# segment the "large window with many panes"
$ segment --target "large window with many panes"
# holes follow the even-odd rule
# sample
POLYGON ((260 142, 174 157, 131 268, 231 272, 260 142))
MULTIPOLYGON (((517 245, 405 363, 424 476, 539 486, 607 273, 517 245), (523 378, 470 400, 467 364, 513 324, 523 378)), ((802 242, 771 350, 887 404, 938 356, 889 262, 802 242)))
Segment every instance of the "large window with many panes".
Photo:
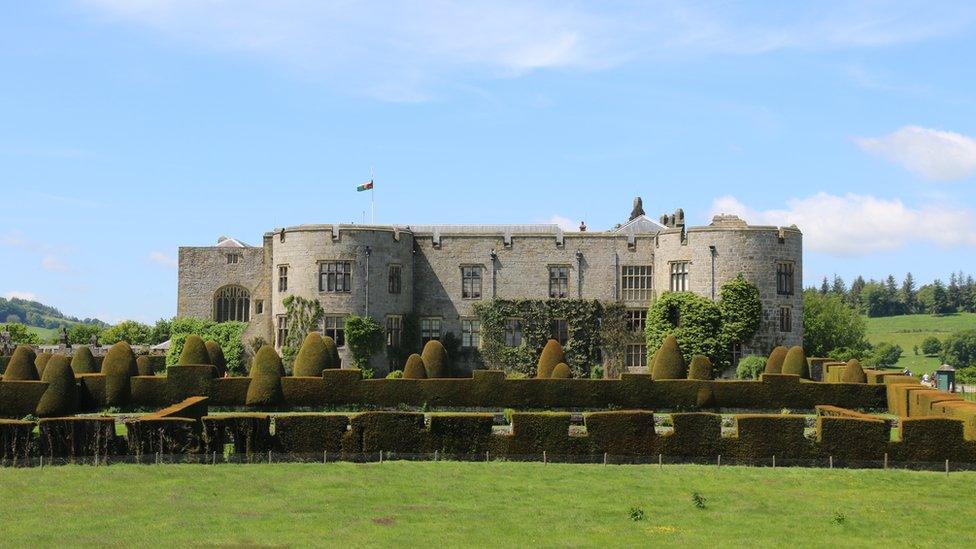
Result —
POLYGON ((345 316, 341 315, 328 315, 323 317, 321 334, 331 337, 334 340, 337 347, 343 347, 345 344, 345 316))
POLYGON ((277 339, 276 341, 279 348, 283 346, 288 336, 288 332, 287 323, 285 315, 279 315, 276 317, 277 329, 277 339))
POLYGON ((780 307, 780 332, 792 332, 792 307, 780 307))
POLYGON ((480 320, 476 319, 462 319, 461 322, 462 333, 461 344, 462 348, 469 349, 477 349, 480 345, 480 339, 481 327, 480 320))
POLYGON ((652 297, 652 266, 622 266, 621 277, 622 298, 626 301, 649 301, 652 297))
POLYGON ((568 323, 566 319, 552 319, 550 325, 550 337, 554 339, 564 346, 566 345, 569 339, 568 323))
POLYGON ((401 294, 401 279, 402 269, 401 265, 390 265, 388 275, 388 290, 390 294, 401 294))
POLYGON ((647 348, 645 344, 631 344, 626 346, 625 355, 625 366, 628 368, 636 368, 647 367, 647 348))
POLYGON ((689 280, 690 262, 681 261, 670 263, 670 291, 675 292, 689 291, 689 280))
POLYGON ((320 263, 319 284, 319 292, 346 293, 351 292, 351 262, 347 261, 332 261, 320 263))
POLYGON ((568 297, 569 289, 569 266, 549 266, 549 298, 564 298, 568 297))
POLYGON ((462 284, 462 299, 480 299, 482 295, 482 267, 478 266, 461 266, 462 284))
POLYGON ((399 315, 389 315, 386 320, 387 345, 396 348, 400 348, 402 344, 403 322, 403 317, 399 315))
POLYGON ((794 295, 795 291, 794 286, 794 262, 777 262, 777 293, 780 295, 794 295))
POLYGON ((440 340, 441 336, 441 329, 442 319, 439 317, 424 317, 420 319, 421 343, 423 345, 432 340, 440 340))
POLYGON ((283 292, 287 291, 288 285, 288 265, 280 265, 278 268, 278 291, 283 292))

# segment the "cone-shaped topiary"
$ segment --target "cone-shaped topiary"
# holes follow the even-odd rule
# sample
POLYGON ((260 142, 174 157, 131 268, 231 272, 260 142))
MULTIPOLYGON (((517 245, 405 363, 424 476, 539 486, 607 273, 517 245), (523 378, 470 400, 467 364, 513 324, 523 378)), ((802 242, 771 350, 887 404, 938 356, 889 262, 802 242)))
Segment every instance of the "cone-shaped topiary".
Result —
POLYGON ((106 405, 114 406, 127 404, 130 398, 131 392, 130 377, 138 374, 135 356, 129 344, 123 341, 115 344, 109 349, 102 362, 101 373, 106 376, 105 384, 106 405))
POLYGON ((447 377, 448 371, 448 358, 447 353, 442 343, 437 340, 430 340, 424 347, 421 355, 426 369, 428 379, 447 377))
POLYGON ((35 364, 36 355, 32 348, 26 345, 18 345, 8 363, 3 375, 3 380, 8 381, 34 381, 39 380, 38 373, 35 364))
POLYGON ((549 339, 543 349, 537 364, 537 378, 547 378, 551 377, 555 367, 559 364, 565 362, 565 356, 564 351, 560 344, 554 339, 549 339))
POLYGON ((71 359, 71 367, 75 375, 91 373, 98 373, 99 369, 96 361, 89 347, 83 346, 75 349, 71 359))
POLYGON ((154 376, 155 374, 154 367, 152 362, 148 356, 144 355, 139 355, 136 359, 137 371, 139 376, 154 376))
POLYGON ((327 369, 336 369, 341 368, 341 360, 339 355, 337 346, 333 338, 329 336, 323 336, 322 341, 328 352, 329 359, 328 360, 325 367, 327 369))
POLYGON ((787 353, 782 366, 782 373, 798 375, 802 378, 809 378, 809 373, 807 360, 802 347, 798 346, 793 346, 787 353))
POLYGON ((177 361, 177 365, 196 365, 211 364, 210 357, 203 339, 196 335, 191 334, 186 337, 183 348, 177 361))
POLYGON ((867 381, 866 375, 860 363, 857 359, 851 359, 846 365, 840 380, 845 383, 866 383, 867 381))
POLYGON ((208 340, 205 345, 208 355, 209 361, 214 367, 216 377, 223 377, 227 370, 226 364, 226 360, 221 347, 216 341, 208 340))
POLYGON ((331 360, 331 354, 323 340, 322 336, 316 332, 310 332, 306 336, 296 357, 293 367, 293 376, 317 377, 321 377, 323 371, 331 360))
POLYGON ((42 352, 36 356, 34 363, 38 373, 38 377, 43 380, 44 369, 47 363, 54 354, 47 352, 42 352))
POLYGON ((41 380, 47 382, 48 386, 37 405, 36 414, 40 417, 61 417, 73 415, 77 411, 78 394, 74 374, 71 368, 70 360, 65 355, 53 355, 47 363, 44 374, 41 380))
POLYGON ((550 378, 555 379, 567 379, 572 378, 572 372, 569 366, 565 362, 561 362, 553 368, 550 378))
POLYGON ((783 363, 787 354, 788 350, 785 346, 776 346, 771 352, 767 359, 763 373, 776 374, 782 373, 783 363))
POLYGON ((265 406, 275 404, 283 399, 281 384, 281 376, 282 362, 280 357, 270 345, 264 345, 258 352, 251 367, 249 384, 246 396, 246 406, 265 406))
POLYGON ((427 377, 426 369, 422 357, 415 353, 409 356, 406 362, 403 372, 403 379, 426 379, 427 377))
POLYGON ((683 359, 677 342, 673 335, 668 335, 665 338, 661 347, 657 353, 652 370, 652 379, 656 380, 673 379, 685 379, 687 372, 686 364, 683 359))
POLYGON ((652 373, 653 368, 654 364, 656 361, 661 348, 659 347, 655 352, 648 363, 648 373, 652 373))
POLYGON ((711 380, 713 375, 713 366, 710 360, 705 355, 694 355, 690 364, 688 374, 688 379, 697 380, 711 380))

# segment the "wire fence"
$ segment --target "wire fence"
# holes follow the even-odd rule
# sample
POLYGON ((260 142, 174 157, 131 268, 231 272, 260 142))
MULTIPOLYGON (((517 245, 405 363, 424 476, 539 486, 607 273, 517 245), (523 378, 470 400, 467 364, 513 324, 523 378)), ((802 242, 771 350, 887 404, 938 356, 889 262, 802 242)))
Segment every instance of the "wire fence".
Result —
POLYGON ((724 467, 858 469, 933 471, 948 474, 955 472, 976 471, 976 463, 945 461, 910 462, 890 460, 886 457, 881 460, 855 460, 830 457, 822 458, 787 458, 772 456, 765 458, 746 458, 717 455, 709 457, 688 457, 665 455, 636 455, 594 454, 572 455, 550 453, 515 455, 507 454, 497 455, 487 452, 480 454, 412 453, 390 452, 347 453, 343 452, 301 453, 278 453, 269 451, 258 453, 214 453, 118 455, 59 457, 32 456, 27 458, 1 460, 0 467, 44 467, 74 465, 101 467, 125 464, 152 465, 183 464, 205 466, 295 463, 302 464, 331 464, 341 462, 365 464, 380 464, 399 461, 430 462, 442 461, 495 463, 500 462, 534 462, 542 464, 581 464, 610 466, 631 465, 663 468, 675 465, 695 465, 719 468, 724 467))

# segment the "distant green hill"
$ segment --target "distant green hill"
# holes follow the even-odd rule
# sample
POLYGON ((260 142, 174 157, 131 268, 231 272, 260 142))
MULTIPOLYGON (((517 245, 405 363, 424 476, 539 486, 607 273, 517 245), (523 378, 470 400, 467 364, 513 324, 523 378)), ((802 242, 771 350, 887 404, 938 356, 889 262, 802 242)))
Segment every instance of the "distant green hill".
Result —
POLYGON ((22 323, 29 327, 46 341, 55 336, 58 329, 62 326, 69 326, 80 323, 91 324, 107 327, 107 323, 95 318, 88 318, 80 319, 76 317, 66 315, 56 308, 38 302, 16 298, 8 299, 0 298, 0 323, 22 323))
POLYGON ((932 335, 942 340, 950 334, 959 330, 976 328, 976 313, 957 313, 941 316, 919 314, 872 318, 867 318, 867 338, 873 345, 884 341, 902 346, 904 352, 896 367, 903 368, 907 367, 916 375, 931 372, 940 366, 938 357, 921 355, 915 355, 913 349, 915 345, 921 346, 923 340, 932 335))

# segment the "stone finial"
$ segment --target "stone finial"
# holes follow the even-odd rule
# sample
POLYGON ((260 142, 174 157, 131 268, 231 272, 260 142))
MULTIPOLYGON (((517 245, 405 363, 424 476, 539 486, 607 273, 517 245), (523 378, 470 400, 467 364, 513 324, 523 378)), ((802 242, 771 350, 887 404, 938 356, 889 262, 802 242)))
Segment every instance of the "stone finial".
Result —
POLYGON ((642 198, 638 196, 634 198, 632 211, 629 219, 632 220, 638 217, 645 215, 642 203, 642 198))
POLYGON ((585 221, 581 221, 579 229, 579 232, 585 232, 587 231, 587 227, 585 223, 585 221))

